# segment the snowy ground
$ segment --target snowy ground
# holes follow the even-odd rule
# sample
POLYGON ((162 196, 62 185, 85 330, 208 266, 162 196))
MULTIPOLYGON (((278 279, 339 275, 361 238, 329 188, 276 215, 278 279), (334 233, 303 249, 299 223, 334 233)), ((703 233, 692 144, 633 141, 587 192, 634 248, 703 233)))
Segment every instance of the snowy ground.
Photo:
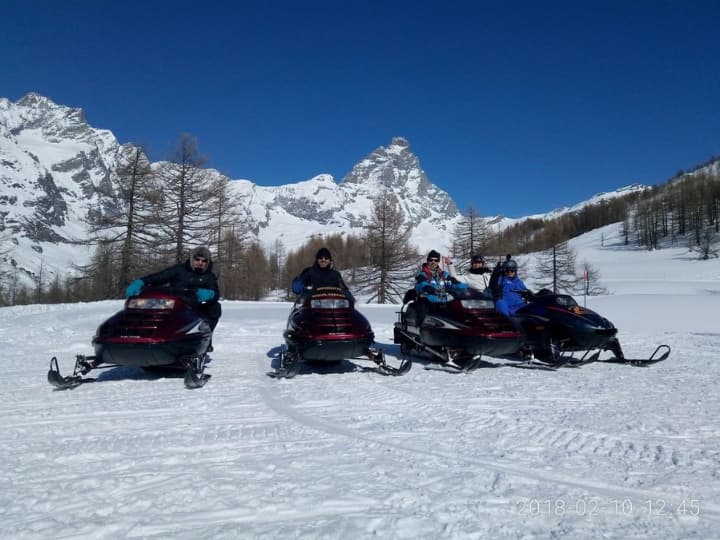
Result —
MULTIPOLYGON (((89 341, 98 323, 121 307, 121 301, 49 306, 24 306, 0 309, 0 339, 5 345, 3 398, 0 407, 0 443, 4 464, 0 477, 0 539, 179 539, 290 538, 313 539, 396 538, 401 539, 720 538, 720 397, 717 390, 720 327, 716 321, 720 290, 720 263, 680 261, 663 282, 660 257, 682 258, 678 250, 658 254, 626 253, 613 258, 645 277, 642 287, 632 287, 633 272, 616 273, 596 262, 617 294, 588 299, 588 305, 617 323, 627 356, 645 356, 661 341, 674 349, 669 359, 648 369, 601 363, 551 372, 504 367, 460 375, 426 370, 418 363, 405 377, 393 378, 356 370, 350 362, 322 373, 305 371, 293 380, 273 380, 265 375, 279 346, 290 304, 224 302, 225 314, 217 330, 209 384, 200 390, 185 390, 181 379, 153 378, 134 368, 117 368, 104 373, 99 382, 68 391, 54 391, 45 379, 50 357, 57 354, 64 372, 70 372, 75 353, 91 353, 89 341), (655 264, 634 262, 634 257, 654 258, 655 264)), ((400 354, 391 337, 397 306, 360 305, 392 363, 400 354)))

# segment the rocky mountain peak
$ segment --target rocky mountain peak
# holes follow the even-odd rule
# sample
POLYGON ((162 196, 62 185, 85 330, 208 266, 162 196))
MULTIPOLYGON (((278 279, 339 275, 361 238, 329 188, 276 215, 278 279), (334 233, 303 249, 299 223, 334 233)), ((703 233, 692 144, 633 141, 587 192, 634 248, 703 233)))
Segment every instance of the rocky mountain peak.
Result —
MULTIPOLYGON (((89 126, 81 109, 62 106, 37 93, 30 93, 14 103, 0 97, 0 241, 3 233, 12 235, 12 245, 0 244, 0 275, 7 268, 17 268, 31 283, 41 263, 47 275, 67 273, 73 265, 86 263, 90 253, 88 249, 78 247, 88 233, 87 216, 101 208, 113 208, 116 203, 117 174, 122 148, 110 131, 89 126)), ((280 240, 288 249, 295 249, 312 237, 337 233, 353 235, 363 234, 371 217, 375 200, 387 190, 396 196, 409 224, 417 231, 411 241, 420 245, 448 232, 459 214, 450 196, 430 182, 405 137, 393 137, 388 146, 376 148, 354 166, 349 174, 339 183, 329 174, 319 174, 305 181, 273 187, 260 187, 248 181, 229 181, 229 191, 244 218, 246 230, 267 247, 280 240)))
POLYGON ((408 140, 402 137, 393 137, 388 147, 379 147, 357 163, 350 172, 341 181, 342 186, 355 184, 363 186, 367 190, 379 191, 385 189, 390 191, 396 195, 407 215, 414 221, 424 219, 430 209, 437 214, 437 220, 450 219, 458 214, 457 206, 447 193, 439 189, 429 180, 416 155, 411 152, 408 140))

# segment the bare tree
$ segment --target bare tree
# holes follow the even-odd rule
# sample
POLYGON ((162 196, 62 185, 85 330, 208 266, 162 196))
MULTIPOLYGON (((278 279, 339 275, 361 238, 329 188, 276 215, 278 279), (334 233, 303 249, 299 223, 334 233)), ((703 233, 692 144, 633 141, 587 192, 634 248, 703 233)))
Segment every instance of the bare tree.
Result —
POLYGON ((467 261, 475 254, 483 252, 487 247, 489 239, 489 229, 486 220, 471 204, 464 213, 454 230, 453 255, 467 261))
POLYGON ((576 292, 579 281, 576 271, 576 255, 573 249, 569 246, 567 242, 562 242, 549 249, 538 254, 534 280, 537 288, 551 289, 554 293, 563 292, 572 293, 576 292))
POLYGON ((181 262, 186 255, 186 246, 193 244, 208 244, 216 230, 218 213, 213 211, 211 200, 217 193, 217 185, 213 184, 213 179, 208 170, 203 168, 207 160, 199 153, 196 139, 188 134, 182 134, 171 161, 162 163, 158 168, 159 187, 161 191, 158 200, 158 218, 164 245, 171 246, 170 255, 175 262, 181 262))
POLYGON ((368 301, 382 303, 400 303, 408 284, 412 279, 414 262, 418 255, 408 246, 411 233, 411 226, 406 224, 397 199, 394 194, 385 190, 374 199, 373 215, 367 228, 366 241, 371 261, 361 278, 356 278, 355 282, 369 293, 368 301))
POLYGON ((231 198, 229 192, 229 179, 223 175, 219 175, 210 180, 208 187, 208 198, 205 209, 208 214, 212 226, 207 232, 207 243, 215 254, 213 258, 215 271, 221 281, 224 274, 230 267, 230 258, 229 253, 236 247, 233 243, 239 230, 245 232, 240 222, 240 213, 237 205, 231 198))
POLYGON ((596 295, 607 294, 607 289, 600 285, 600 272, 596 269, 587 261, 583 261, 581 264, 582 274, 582 293, 588 295, 596 295))
POLYGON ((707 260, 711 258, 718 258, 718 245, 720 242, 720 235, 714 231, 713 227, 707 226, 702 235, 699 247, 700 255, 701 260, 707 260))
POLYGON ((96 280, 102 293, 96 291, 89 293, 93 296, 106 297, 107 289, 113 287, 116 291, 124 288, 131 280, 133 275, 148 268, 149 254, 156 251, 158 230, 154 205, 157 200, 151 165, 144 150, 140 147, 128 146, 121 152, 117 171, 118 181, 114 204, 104 204, 91 214, 89 220, 89 243, 96 245, 97 252, 90 264, 77 269, 88 279, 96 280), (103 262, 102 266, 96 266, 99 261, 103 262))

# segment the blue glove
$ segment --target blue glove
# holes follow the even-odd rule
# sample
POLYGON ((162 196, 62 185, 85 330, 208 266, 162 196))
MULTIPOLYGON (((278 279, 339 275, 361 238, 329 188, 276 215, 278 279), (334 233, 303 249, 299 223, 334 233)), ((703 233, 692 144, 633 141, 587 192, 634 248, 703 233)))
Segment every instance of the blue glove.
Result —
POLYGON ((210 300, 215 296, 215 292, 210 289, 200 288, 196 290, 196 296, 199 302, 206 302, 210 300))
POLYGON ((294 293, 299 295, 300 294, 304 291, 304 286, 302 280, 298 278, 295 278, 292 283, 292 289, 294 293))
POLYGON ((139 295, 142 290, 144 286, 144 283, 142 279, 136 279, 128 285, 125 294, 126 298, 128 298, 139 295))

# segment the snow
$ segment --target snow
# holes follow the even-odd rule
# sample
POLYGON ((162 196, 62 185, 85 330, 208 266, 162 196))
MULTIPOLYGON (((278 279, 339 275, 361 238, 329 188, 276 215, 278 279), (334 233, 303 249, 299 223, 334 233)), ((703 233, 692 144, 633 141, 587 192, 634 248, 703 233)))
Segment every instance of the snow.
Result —
MULTIPOLYGON (((5 459, 0 478, 0 538, 25 539, 234 539, 238 538, 361 539, 599 538, 636 539, 717 538, 720 527, 720 396, 717 391, 719 260, 699 261, 682 246, 650 252, 618 246, 609 228, 572 240, 580 260, 589 259, 612 294, 584 300, 616 324, 627 356, 646 356, 661 342, 672 346, 670 359, 648 368, 599 363, 554 372, 503 367, 459 375, 427 370, 418 362, 405 377, 385 377, 358 369, 368 362, 344 362, 338 369, 306 370, 292 380, 273 380, 265 375, 278 351, 290 303, 224 301, 224 315, 216 332, 210 383, 200 390, 186 390, 178 378, 154 378, 135 368, 116 368, 100 373, 98 382, 69 391, 54 391, 44 379, 51 355, 58 356, 62 372, 70 373, 75 354, 92 352, 89 342, 97 324, 123 306, 121 301, 0 308, 0 339, 5 345, 5 384, 0 412, 0 445, 5 459)), ((391 363, 401 356, 391 337, 397 306, 361 305, 391 363)))

